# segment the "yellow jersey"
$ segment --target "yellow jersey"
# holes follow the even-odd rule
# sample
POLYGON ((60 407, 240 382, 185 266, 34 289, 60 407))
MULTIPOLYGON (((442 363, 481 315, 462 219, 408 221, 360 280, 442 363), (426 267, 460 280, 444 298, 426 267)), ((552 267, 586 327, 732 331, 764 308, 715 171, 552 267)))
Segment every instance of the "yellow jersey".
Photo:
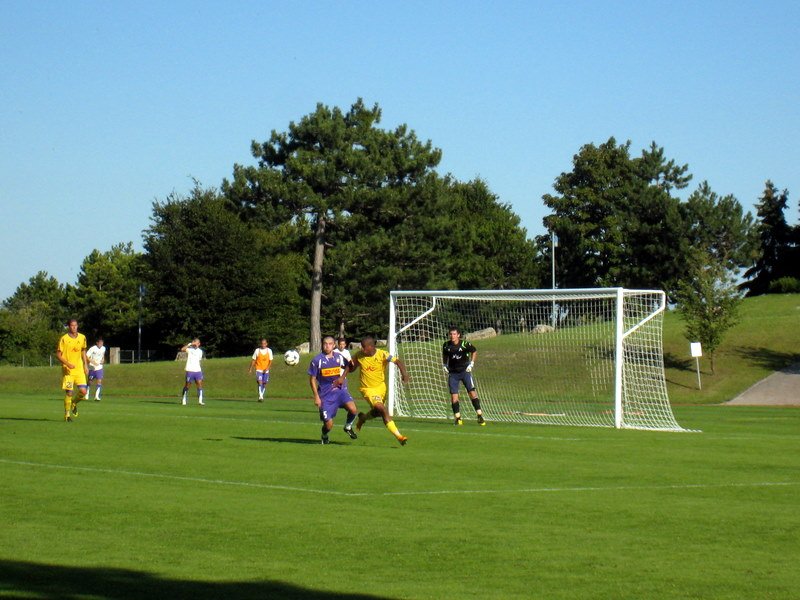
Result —
POLYGON ((72 371, 79 371, 83 374, 84 366, 82 354, 87 348, 86 339, 84 335, 79 333, 73 338, 67 333, 60 338, 57 349, 60 353, 62 358, 68 362, 74 365, 74 369, 70 370, 64 365, 62 365, 63 374, 67 375, 72 371))
POLYGON ((391 355, 386 351, 382 349, 376 349, 374 356, 366 356, 362 351, 358 351, 354 358, 360 365, 360 388, 379 388, 386 385, 385 367, 390 362, 397 362, 397 357, 391 355))

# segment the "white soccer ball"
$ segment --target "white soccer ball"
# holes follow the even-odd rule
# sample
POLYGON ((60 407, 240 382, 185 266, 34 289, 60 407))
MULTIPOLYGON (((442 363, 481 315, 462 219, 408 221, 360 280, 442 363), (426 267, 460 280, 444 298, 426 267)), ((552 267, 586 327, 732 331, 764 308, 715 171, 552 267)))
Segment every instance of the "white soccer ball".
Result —
POLYGON ((300 361, 300 356, 298 352, 294 350, 287 350, 284 355, 284 362, 289 366, 296 366, 300 361))

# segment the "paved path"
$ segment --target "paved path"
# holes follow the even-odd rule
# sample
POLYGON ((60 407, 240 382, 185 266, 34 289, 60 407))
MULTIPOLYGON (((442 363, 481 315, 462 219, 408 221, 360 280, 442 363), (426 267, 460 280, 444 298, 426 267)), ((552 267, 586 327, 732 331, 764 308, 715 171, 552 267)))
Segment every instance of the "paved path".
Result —
POLYGON ((775 405, 800 406, 800 362, 774 373, 758 382, 738 396, 726 403, 734 405, 775 405))

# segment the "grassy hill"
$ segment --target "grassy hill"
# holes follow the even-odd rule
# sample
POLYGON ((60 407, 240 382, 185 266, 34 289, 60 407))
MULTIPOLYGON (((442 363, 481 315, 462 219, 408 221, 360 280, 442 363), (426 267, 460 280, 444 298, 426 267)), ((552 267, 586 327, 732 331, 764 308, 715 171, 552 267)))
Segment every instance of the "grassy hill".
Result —
MULTIPOLYGON (((689 342, 684 336, 684 324, 679 314, 673 311, 666 315, 664 325, 664 349, 667 368, 666 373, 670 398, 674 404, 713 404, 727 401, 774 371, 800 360, 800 295, 772 295, 746 299, 742 304, 740 322, 729 332, 717 353, 716 374, 711 376, 707 357, 701 359, 702 390, 698 390, 694 359, 689 356, 689 342)), ((107 366, 107 393, 117 396, 177 397, 182 386, 183 362, 167 361, 155 363, 107 366)), ((209 382, 208 398, 255 398, 255 382, 247 373, 250 357, 209 359, 203 368, 209 382)), ((57 367, 5 367, 0 367, 0 391, 22 393, 57 393, 61 370, 57 367)), ((273 370, 268 394, 275 398, 308 398, 310 393, 304 366, 288 367, 279 359, 273 370)))
POLYGON ((666 376, 670 398, 673 404, 704 404, 724 402, 731 399, 761 379, 782 368, 800 361, 800 295, 793 294, 763 296, 745 299, 741 306, 739 323, 728 332, 717 353, 715 374, 711 376, 708 358, 704 357, 700 359, 702 390, 697 390, 697 377, 694 359, 690 357, 689 342, 684 335, 685 327, 680 315, 673 311, 666 315, 664 327, 664 350, 667 367, 666 376))

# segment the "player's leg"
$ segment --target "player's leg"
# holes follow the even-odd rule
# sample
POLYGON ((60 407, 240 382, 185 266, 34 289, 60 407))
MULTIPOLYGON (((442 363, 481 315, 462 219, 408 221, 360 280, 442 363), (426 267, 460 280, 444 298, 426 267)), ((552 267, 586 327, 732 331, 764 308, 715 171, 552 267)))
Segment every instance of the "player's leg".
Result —
POLYGON ((460 374, 451 372, 448 377, 448 386, 451 397, 451 406, 454 417, 454 425, 458 426, 463 424, 460 411, 459 390, 460 374))
POLYGON ((357 433, 353 428, 353 424, 359 414, 354 402, 351 397, 348 402, 347 400, 343 405, 347 412, 347 416, 344 430, 351 439, 357 439, 357 433))
POLYGON ((95 394, 94 400, 98 402, 101 401, 102 387, 103 380, 102 375, 101 377, 95 378, 96 383, 95 394))
POLYGON ((336 412, 336 406, 328 403, 323 399, 322 405, 319 409, 320 421, 322 422, 321 431, 321 444, 330 444, 329 434, 333 427, 333 418, 336 412))
POLYGON ((480 402, 474 381, 471 373, 467 373, 464 381, 467 389, 468 395, 476 412, 478 425, 485 426, 486 422, 483 416, 480 402))
POLYGON ((203 378, 202 373, 199 373, 195 381, 196 381, 198 400, 199 405, 204 406, 203 393, 203 378))
POLYGON ((186 406, 187 402, 188 392, 191 384, 190 373, 186 371, 185 376, 185 380, 183 388, 181 394, 181 404, 186 406))
POLYGON ((88 393, 86 374, 81 368, 73 370, 72 375, 72 380, 73 384, 72 393, 71 413, 73 417, 78 417, 78 403, 82 401, 87 397, 88 393))
POLYGON ((71 415, 72 399, 73 393, 74 381, 71 375, 64 375, 62 379, 62 391, 63 389, 65 394, 64 401, 65 421, 68 422, 72 420, 71 415))
POLYGON ((405 445, 408 438, 401 433, 392 419, 382 401, 374 401, 373 410, 378 412, 382 418, 385 426, 395 437, 401 445, 405 445))

